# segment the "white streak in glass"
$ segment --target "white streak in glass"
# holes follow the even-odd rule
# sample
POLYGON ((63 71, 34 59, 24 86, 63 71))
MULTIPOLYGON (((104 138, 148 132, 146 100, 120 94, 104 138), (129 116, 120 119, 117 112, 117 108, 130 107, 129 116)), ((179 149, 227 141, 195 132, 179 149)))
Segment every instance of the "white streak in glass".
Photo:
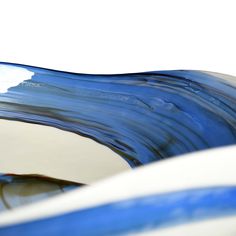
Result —
POLYGON ((0 65, 0 93, 5 93, 10 89, 8 88, 14 87, 26 80, 30 80, 34 74, 34 72, 27 70, 28 69, 13 66, 5 65, 0 65))

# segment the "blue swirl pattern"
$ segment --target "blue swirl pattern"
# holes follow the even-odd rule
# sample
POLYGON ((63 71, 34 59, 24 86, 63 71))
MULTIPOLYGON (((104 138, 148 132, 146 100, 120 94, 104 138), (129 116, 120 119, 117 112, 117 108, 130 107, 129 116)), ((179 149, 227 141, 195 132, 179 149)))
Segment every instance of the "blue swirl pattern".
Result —
POLYGON ((0 63, 10 70, 17 68, 22 68, 33 73, 32 77, 8 89, 8 91, 0 94, 0 118, 41 124, 55 127, 88 137, 112 149, 125 159, 132 167, 194 151, 234 144, 236 143, 236 83, 216 75, 212 75, 206 72, 181 70, 177 71, 166 71, 112 75, 95 75, 68 73, 29 66, 0 63))

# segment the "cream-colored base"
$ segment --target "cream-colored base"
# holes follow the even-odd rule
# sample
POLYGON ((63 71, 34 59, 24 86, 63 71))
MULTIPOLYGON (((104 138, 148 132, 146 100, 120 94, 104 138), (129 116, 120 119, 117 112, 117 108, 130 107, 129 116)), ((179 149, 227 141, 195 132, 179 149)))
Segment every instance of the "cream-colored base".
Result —
POLYGON ((102 145, 90 139, 77 135, 73 133, 64 131, 51 127, 14 121, 0 120, 0 173, 33 174, 40 174, 62 179, 74 181, 89 184, 93 182, 126 170, 130 168, 128 164, 118 155, 105 146, 102 145))

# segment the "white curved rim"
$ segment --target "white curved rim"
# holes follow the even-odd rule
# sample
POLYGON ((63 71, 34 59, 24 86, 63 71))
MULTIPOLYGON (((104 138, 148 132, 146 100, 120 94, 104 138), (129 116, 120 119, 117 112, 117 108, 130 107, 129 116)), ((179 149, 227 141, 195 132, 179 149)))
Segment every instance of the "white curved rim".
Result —
POLYGON ((28 206, 19 208, 11 212, 7 212, 0 214, 0 226, 23 222, 68 212, 74 210, 98 205, 109 202, 117 201, 134 197, 143 196, 151 194, 182 190, 190 188, 222 186, 229 186, 236 185, 236 174, 235 169, 236 161, 235 156, 236 150, 236 146, 219 148, 190 154, 175 158, 155 163, 126 172, 101 181, 91 186, 72 191, 63 195, 28 206))

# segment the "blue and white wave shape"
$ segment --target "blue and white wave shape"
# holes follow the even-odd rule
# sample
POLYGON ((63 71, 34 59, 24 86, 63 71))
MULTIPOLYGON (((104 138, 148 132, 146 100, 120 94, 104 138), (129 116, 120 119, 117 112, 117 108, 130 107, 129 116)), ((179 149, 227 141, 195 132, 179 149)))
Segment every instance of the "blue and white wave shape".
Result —
POLYGON ((133 234, 148 235, 236 235, 236 174, 235 170, 236 136, 236 78, 209 72, 182 70, 110 75, 93 75, 69 73, 16 64, 0 63, 0 101, 0 119, 25 122, 50 126, 90 138, 114 151, 132 167, 153 163, 99 182, 38 203, 0 214, 0 235, 114 235, 133 234), (166 159, 187 153, 180 158, 166 159), (224 148, 208 150, 217 147, 224 148), (163 159, 168 160, 156 162, 163 159), (194 151, 206 150, 201 152, 194 151))

